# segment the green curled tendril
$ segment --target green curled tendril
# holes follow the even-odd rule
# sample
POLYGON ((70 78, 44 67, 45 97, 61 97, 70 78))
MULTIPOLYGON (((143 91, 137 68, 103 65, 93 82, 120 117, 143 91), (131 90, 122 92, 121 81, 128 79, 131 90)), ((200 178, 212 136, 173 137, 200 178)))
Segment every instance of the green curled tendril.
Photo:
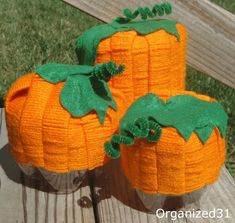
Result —
POLYGON ((172 7, 170 3, 168 2, 164 2, 159 4, 154 5, 154 6, 151 11, 148 7, 139 7, 133 12, 128 8, 124 9, 123 13, 125 17, 117 17, 116 20, 117 22, 124 23, 131 22, 129 21, 133 20, 138 17, 139 14, 142 20, 145 20, 149 18, 153 18, 157 16, 162 16, 165 14, 169 15, 170 14, 172 13, 172 7))
POLYGON ((114 159, 119 158, 120 156, 120 145, 130 146, 134 144, 134 139, 136 138, 145 139, 149 142, 155 142, 161 137, 162 129, 160 125, 153 119, 149 119, 142 117, 135 120, 134 123, 129 123, 126 128, 121 130, 119 135, 117 134, 113 135, 110 141, 105 143, 104 145, 104 149, 107 155, 114 159))

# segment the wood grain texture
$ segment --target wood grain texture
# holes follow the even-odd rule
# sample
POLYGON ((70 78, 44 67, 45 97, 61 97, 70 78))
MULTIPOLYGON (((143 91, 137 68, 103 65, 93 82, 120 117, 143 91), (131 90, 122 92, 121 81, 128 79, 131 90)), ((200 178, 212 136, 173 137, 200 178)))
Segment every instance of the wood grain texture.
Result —
POLYGON ((76 223, 95 223, 94 217, 90 189, 86 178, 78 190, 72 193, 66 194, 58 194, 39 173, 35 173, 34 177, 31 179, 25 176, 13 159, 10 153, 9 144, 7 144, 6 129, 3 109, 0 109, 1 115, 0 121, 1 131, 0 140, 1 144, 0 151, 0 223, 76 223))
MULTIPOLYGON (((101 169, 100 167, 100 173, 98 176, 94 175, 94 191, 97 204, 97 214, 101 223, 108 223, 112 222, 119 223, 140 223, 144 222, 147 223, 160 222, 158 223, 167 222, 188 222, 197 223, 210 222, 233 223, 235 218, 235 183, 225 167, 223 167, 219 180, 208 189, 207 199, 203 200, 200 205, 202 211, 209 211, 220 208, 224 210, 227 209, 230 217, 229 219, 225 218, 221 219, 200 219, 190 218, 177 219, 177 221, 172 221, 170 217, 159 219, 153 214, 147 212, 137 195, 136 191, 132 188, 123 175, 118 160, 114 160, 101 169)), ((185 211, 184 206, 179 209, 185 211)), ((192 210, 191 208, 186 210, 192 210)))
MULTIPOLYGON (((235 88, 235 73, 234 69, 235 63, 235 16, 227 11, 219 7, 207 0, 171 0, 174 11, 170 17, 184 24, 188 31, 188 43, 187 60, 188 64, 197 69, 210 75, 216 79, 224 83, 233 88, 235 88)), ((162 2, 162 0, 133 0, 129 1, 123 0, 111 0, 113 1, 105 0, 100 1, 90 0, 63 0, 66 2, 105 22, 109 22, 114 18, 122 14, 122 9, 128 7, 134 10, 139 6, 153 5, 157 2, 162 2)))
POLYGON ((230 218, 216 219, 215 218, 215 222, 227 223, 233 223, 235 220, 235 184, 234 180, 228 171, 225 167, 223 167, 221 173, 221 175, 218 181, 214 184, 212 186, 209 190, 208 199, 208 201, 205 201, 201 203, 202 210, 207 210, 220 209, 220 208, 224 210, 228 209, 228 214, 230 218))

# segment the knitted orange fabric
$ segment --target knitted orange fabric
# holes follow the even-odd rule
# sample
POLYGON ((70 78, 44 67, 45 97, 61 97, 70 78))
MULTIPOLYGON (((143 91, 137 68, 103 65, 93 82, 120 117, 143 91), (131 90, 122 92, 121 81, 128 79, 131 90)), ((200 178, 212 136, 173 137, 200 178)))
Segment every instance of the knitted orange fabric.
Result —
POLYGON ((73 170, 82 170, 91 169, 104 164, 107 160, 103 148, 103 144, 118 128, 120 118, 123 112, 122 105, 124 97, 118 90, 112 89, 113 96, 115 97, 118 108, 117 112, 109 108, 107 114, 107 116, 103 125, 100 124, 96 113, 91 113, 81 118, 73 118, 61 105, 59 99, 59 95, 64 83, 52 84, 44 80, 37 75, 32 73, 24 76, 17 80, 10 89, 6 99, 6 116, 9 139, 14 157, 18 163, 25 164, 30 164, 38 167, 42 167, 48 170, 56 172, 67 172, 73 170))
POLYGON ((125 64, 125 71, 119 76, 113 78, 109 83, 110 86, 122 90, 128 99, 127 103, 130 105, 134 100, 143 95, 156 89, 162 89, 167 88, 183 90, 185 86, 186 50, 186 30, 179 22, 176 26, 180 36, 180 40, 179 42, 175 36, 168 34, 165 30, 160 30, 147 35, 139 35, 134 31, 119 32, 108 38, 102 40, 99 46, 96 61, 96 63, 102 63, 111 60, 119 64, 125 64))
MULTIPOLYGON (((133 187, 140 189, 146 193, 174 194, 178 195, 196 190, 215 181, 220 173, 220 169, 225 159, 225 140, 222 138, 218 129, 214 129, 210 137, 206 143, 203 145, 197 135, 193 133, 188 141, 185 141, 179 134, 176 129, 169 127, 164 127, 162 130, 162 137, 155 143, 150 143, 144 140, 136 139, 135 144, 130 147, 121 146, 121 161, 124 172, 133 187)), ((164 90, 156 90, 154 93, 164 100, 178 94, 184 94, 191 95, 203 100, 208 101, 214 100, 209 97, 197 94, 193 92, 186 91, 164 90)))

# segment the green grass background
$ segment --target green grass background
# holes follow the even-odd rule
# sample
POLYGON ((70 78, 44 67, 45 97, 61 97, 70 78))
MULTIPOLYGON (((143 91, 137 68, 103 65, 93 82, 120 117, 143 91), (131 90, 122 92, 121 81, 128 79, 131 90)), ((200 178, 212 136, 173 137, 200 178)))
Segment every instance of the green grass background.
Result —
MULTIPOLYGON (((1 20, 0 25, 0 108, 4 103, 4 97, 10 85, 16 78, 25 73, 32 71, 36 66, 47 62, 68 63, 76 63, 77 59, 74 52, 74 41, 79 34, 88 28, 101 22, 94 18, 58 0, 37 0, 33 1, 19 0, 0 0, 0 16, 1 20)), ((235 90, 230 88, 208 76, 189 67, 187 68, 187 89, 193 90, 197 92, 212 96, 221 102, 224 106, 229 116, 229 122, 227 138, 228 149, 226 166, 235 178, 235 103, 235 90)), ((217 4, 235 14, 235 0, 212 0, 217 4)))

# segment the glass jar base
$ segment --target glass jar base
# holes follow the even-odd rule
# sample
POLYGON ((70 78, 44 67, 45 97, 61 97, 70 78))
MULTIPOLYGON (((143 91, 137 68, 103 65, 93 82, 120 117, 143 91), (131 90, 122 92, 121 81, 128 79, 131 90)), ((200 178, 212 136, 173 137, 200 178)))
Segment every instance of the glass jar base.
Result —
POLYGON ((22 165, 20 164, 19 166, 24 174, 33 179, 37 180, 41 180, 42 178, 47 181, 52 188, 58 193, 71 193, 75 191, 79 188, 83 181, 86 175, 87 171, 85 170, 73 171, 66 173, 57 173, 49 171, 43 168, 39 168, 29 165, 22 165))
POLYGON ((151 212, 155 213, 157 209, 162 209, 165 211, 170 211, 183 209, 186 210, 195 210, 200 209, 200 205, 201 201, 207 199, 208 191, 208 186, 207 186, 198 190, 188 193, 181 195, 156 194, 147 194, 142 191, 138 189, 136 189, 138 196, 147 210, 151 212))

